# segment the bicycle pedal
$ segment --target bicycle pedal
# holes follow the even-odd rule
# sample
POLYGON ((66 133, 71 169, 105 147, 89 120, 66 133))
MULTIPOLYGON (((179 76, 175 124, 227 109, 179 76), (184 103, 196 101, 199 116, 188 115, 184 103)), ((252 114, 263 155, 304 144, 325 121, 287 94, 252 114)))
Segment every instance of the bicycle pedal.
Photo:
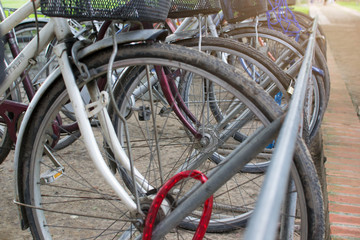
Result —
POLYGON ((65 167, 57 167, 57 168, 53 170, 49 170, 41 175, 40 182, 42 184, 48 184, 52 183, 63 175, 65 171, 64 168, 65 167))
POLYGON ((139 121, 146 121, 150 120, 150 118, 151 112, 150 107, 146 106, 140 106, 139 109, 138 115, 139 121))
POLYGON ((169 115, 171 113, 172 109, 164 106, 165 107, 162 107, 159 113, 159 114, 161 117, 165 117, 169 115))

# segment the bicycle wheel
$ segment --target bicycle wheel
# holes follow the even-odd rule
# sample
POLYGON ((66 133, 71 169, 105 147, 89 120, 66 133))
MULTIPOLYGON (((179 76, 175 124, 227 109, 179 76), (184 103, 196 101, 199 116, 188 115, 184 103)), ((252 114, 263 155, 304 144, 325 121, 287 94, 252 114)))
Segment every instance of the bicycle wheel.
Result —
MULTIPOLYGON (((281 69, 286 70, 291 69, 295 63, 299 64, 304 51, 298 43, 279 32, 272 30, 260 27, 256 33, 254 28, 243 27, 245 28, 240 28, 224 33, 228 36, 246 44, 248 44, 258 49, 265 54, 277 64, 281 69), (262 40, 259 41, 255 41, 256 37, 262 40)), ((321 122, 326 109, 327 104, 329 97, 330 84, 328 72, 328 69, 321 54, 316 54, 316 60, 317 59, 314 70, 323 69, 324 76, 322 76, 317 72, 313 71, 311 84, 308 90, 307 99, 305 110, 305 115, 307 116, 309 143, 311 143, 313 138, 316 136, 320 128, 321 122)), ((291 74, 295 79, 300 65, 298 65, 298 68, 291 72, 291 74)))
MULTIPOLYGON (((201 80, 189 74, 179 74, 177 68, 172 71, 168 70, 168 74, 172 75, 178 82, 179 89, 186 89, 195 94, 186 94, 187 99, 191 99, 188 107, 198 120, 194 125, 200 123, 199 129, 207 136, 209 145, 203 146, 195 142, 188 146, 178 140, 187 138, 194 139, 189 131, 184 132, 182 137, 178 137, 164 133, 166 126, 160 125, 161 133, 160 139, 165 143, 160 143, 165 152, 174 152, 173 156, 162 166, 157 163, 154 141, 153 129, 147 129, 150 124, 142 123, 133 110, 144 109, 150 98, 146 77, 145 66, 132 66, 118 81, 114 91, 120 111, 128 119, 128 123, 136 132, 130 131, 130 135, 134 134, 136 139, 131 146, 142 147, 142 151, 137 154, 135 165, 149 167, 143 172, 156 185, 161 185, 161 176, 165 176, 163 181, 179 171, 195 167, 205 173, 216 167, 219 162, 214 162, 214 157, 230 154, 239 143, 232 138, 234 132, 228 132, 231 124, 240 124, 235 127, 245 138, 251 135, 261 122, 256 116, 255 110, 250 110, 245 103, 244 107, 236 110, 242 114, 242 119, 235 122, 230 117, 236 106, 243 105, 237 98, 231 97, 232 94, 217 90, 216 86, 212 86, 211 91, 208 87, 211 83, 203 85, 201 80), (211 106, 216 101, 217 109, 221 114, 221 119, 227 119, 227 127, 216 129, 218 122, 217 116, 211 106), (174 149, 178 145, 183 145, 184 150, 177 154, 174 149), (204 158, 210 160, 203 163, 199 162, 204 158), (208 105, 203 103, 205 98, 208 105), (172 144, 165 144, 166 140, 172 144), (188 86, 183 88, 182 83, 188 86), (179 157, 185 159, 180 161, 179 157), (211 98, 214 94, 216 98, 211 98)), ((225 232, 244 227, 253 207, 255 201, 253 197, 257 194, 262 181, 263 172, 251 174, 247 173, 240 173, 232 178, 224 187, 215 194, 214 203, 214 213, 208 227, 208 232, 225 232)), ((154 83, 151 87, 157 104, 158 113, 165 123, 176 118, 171 107, 161 101, 161 97, 157 93, 160 88, 157 84, 155 70, 153 70, 151 78, 154 83)), ((187 229, 195 230, 199 220, 201 211, 196 211, 179 225, 187 229)), ((118 119, 114 117, 119 134, 124 143, 124 127, 118 119)), ((130 183, 130 177, 122 176, 126 182, 130 183)), ((259 159, 271 154, 260 154, 259 159)), ((118 167, 120 174, 125 172, 118 167)), ((128 184, 129 189, 133 189, 132 185, 128 184)))
MULTIPOLYGON (((164 72, 174 74, 178 77, 190 74, 199 82, 203 79, 212 82, 222 97, 216 99, 223 100, 236 99, 237 103, 246 106, 235 116, 229 118, 227 123, 238 123, 236 130, 242 127, 248 134, 252 134, 251 123, 255 128, 268 124, 270 119, 280 114, 280 110, 263 90, 241 76, 232 68, 206 55, 176 46, 155 44, 121 46, 114 62, 114 76, 119 77, 118 88, 120 92, 114 92, 119 104, 120 111, 126 119, 127 128, 120 122, 115 123, 118 128, 120 140, 127 152, 131 153, 134 165, 145 178, 129 186, 129 193, 138 193, 141 208, 145 214, 157 189, 180 168, 189 170, 188 163, 195 159, 201 170, 207 171, 212 163, 206 160, 209 154, 217 150, 218 142, 214 142, 217 133, 213 130, 217 123, 208 119, 198 128, 210 141, 210 145, 195 139, 172 112, 160 115, 163 104, 160 98, 154 98, 138 87, 146 86, 141 75, 145 63, 151 69, 154 64, 163 68, 164 72), (245 116, 240 124, 240 116, 245 116), (146 186, 144 179, 152 188, 146 186), (130 138, 127 142, 126 133, 130 138), (126 75, 120 74, 126 70, 126 75), (130 70, 135 71, 129 75, 130 70), (246 124, 246 128, 241 125, 246 124)), ((53 124, 63 104, 68 101, 62 81, 56 81, 51 89, 44 97, 47 101, 40 101, 34 112, 23 140, 20 156, 24 177, 23 182, 23 197, 26 205, 26 211, 32 233, 35 238, 107 238, 133 237, 142 231, 141 222, 143 215, 131 214, 98 175, 89 161, 81 141, 76 141, 72 147, 54 152, 53 147, 60 136, 55 134, 53 124), (60 177, 55 177, 59 166, 64 169, 60 177), (51 175, 56 180, 51 182, 51 175)), ((111 53, 111 49, 82 60, 95 74, 93 80, 106 76, 107 62, 111 53)), ((243 190, 242 197, 231 197, 232 203, 246 209, 247 214, 256 197, 257 191, 249 193, 243 190), (247 203, 240 203, 238 199, 246 199, 247 203)), ((159 222, 168 211, 176 206, 178 197, 183 195, 183 183, 166 197, 167 206, 159 217, 159 222)), ((263 176, 248 175, 242 176, 238 175, 238 180, 242 180, 242 187, 252 189, 260 184, 258 179, 263 176)), ((229 200, 225 201, 230 196, 229 185, 218 191, 217 201, 222 206, 231 206, 229 200)), ((319 220, 312 215, 303 214, 301 220, 301 230, 312 231, 313 222, 319 220)), ((192 237, 193 232, 180 228, 176 228, 166 236, 170 239, 192 237)), ((115 159, 111 159, 110 151, 104 148, 104 153, 122 172, 123 166, 115 159)), ((104 144, 100 128, 94 128, 94 132, 99 135, 99 145, 109 146, 104 144)), ((116 175, 121 180, 131 175, 128 172, 116 175)), ((300 209, 307 209, 308 204, 301 200, 300 209)), ((240 183, 234 180, 232 188, 238 189, 240 183)), ((220 212, 213 214, 216 223, 220 212)), ((223 110, 230 110, 225 101, 223 110)), ((191 218, 183 221, 194 224, 191 218)), ((220 134, 226 135, 221 128, 220 134)), ((114 116, 114 121, 120 121, 114 116)), ((308 190, 313 193, 316 189, 308 190)))
MULTIPOLYGON (((263 55, 248 45, 245 45, 233 40, 221 38, 202 38, 201 49, 208 54, 215 56, 227 63, 237 67, 238 71, 245 77, 257 83, 267 91, 271 96, 275 97, 276 94, 282 94, 284 97, 282 102, 277 103, 284 107, 287 105, 288 95, 286 91, 292 79, 287 75, 274 63, 269 59, 263 57, 263 55)), ((262 172, 266 170, 273 146, 273 144, 270 144, 261 155, 262 159, 258 159, 247 165, 241 170, 244 172, 262 172)), ((191 101, 189 101, 189 95, 193 95, 190 98, 197 99, 194 95, 199 93, 192 93, 190 89, 192 81, 187 79, 180 79, 185 82, 179 82, 179 91, 182 98, 187 105, 192 105, 191 101)), ((213 93, 213 91, 209 91, 210 109, 216 120, 219 122, 223 119, 221 108, 217 104, 216 97, 213 93)), ((194 48, 198 48, 198 39, 186 39, 188 40, 177 41, 176 44, 194 48)), ((238 132, 232 137, 240 143, 246 139, 245 135, 238 132)), ((219 163, 223 157, 221 154, 213 154, 212 160, 219 163)), ((201 111, 201 109, 197 109, 196 111, 201 111)), ((211 84, 208 88, 212 88, 211 84)))
MULTIPOLYGON (((324 57, 320 52, 320 48, 315 48, 317 62, 320 69, 324 69, 324 76, 321 76, 318 71, 313 71, 312 81, 310 81, 310 87, 307 92, 308 96, 307 100, 305 101, 307 114, 305 114, 304 123, 307 123, 308 128, 304 127, 303 136, 308 146, 312 149, 311 153, 316 166, 323 166, 323 159, 318 157, 318 153, 323 147, 321 141, 316 140, 321 136, 320 125, 321 127, 322 117, 326 109, 329 97, 330 84, 327 65, 324 57), (313 89, 314 94, 311 94, 311 89, 313 89)), ((274 61, 283 69, 289 69, 296 59, 301 57, 303 53, 301 46, 298 43, 279 32, 265 28, 259 28, 258 35, 262 40, 257 45, 255 40, 256 34, 255 29, 251 28, 239 28, 225 34, 233 38, 256 47, 274 61), (283 53, 289 50, 291 54, 285 54, 283 53)), ((323 168, 319 167, 316 170, 323 179, 323 168)))

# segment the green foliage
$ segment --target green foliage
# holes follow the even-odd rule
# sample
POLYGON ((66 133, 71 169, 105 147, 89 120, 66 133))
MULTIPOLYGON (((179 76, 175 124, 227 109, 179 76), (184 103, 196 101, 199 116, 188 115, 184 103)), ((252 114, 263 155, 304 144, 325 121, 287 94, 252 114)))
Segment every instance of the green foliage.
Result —
POLYGON ((309 14, 309 6, 307 5, 294 5, 296 6, 292 6, 292 7, 294 11, 303 12, 301 13, 309 14))
POLYGON ((350 8, 355 10, 360 11, 360 2, 358 1, 336 1, 336 3, 342 6, 350 8))
MULTIPOLYGON (((12 9, 10 10, 16 9, 20 7, 24 4, 30 1, 28 0, 1 0, 2 6, 4 7, 6 16, 8 16, 9 11, 6 10, 8 9, 12 9)), ((45 16, 40 13, 40 9, 38 9, 38 18, 44 18, 45 16)), ((30 18, 34 18, 35 17, 34 14, 32 14, 28 17, 30 18)), ((9 12, 12 13, 12 12, 13 11, 9 12)))
POLYGON ((21 6, 25 3, 29 1, 30 0, 1 0, 1 2, 4 8, 19 8, 21 6))

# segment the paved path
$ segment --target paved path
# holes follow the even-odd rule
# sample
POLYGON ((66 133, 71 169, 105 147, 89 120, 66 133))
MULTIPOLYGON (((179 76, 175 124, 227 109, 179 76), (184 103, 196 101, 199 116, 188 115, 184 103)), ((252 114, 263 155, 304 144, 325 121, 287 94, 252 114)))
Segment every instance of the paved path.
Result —
POLYGON ((331 239, 360 239, 360 122, 357 113, 359 108, 360 90, 360 45, 360 13, 355 13, 335 4, 325 6, 317 5, 311 5, 311 15, 319 15, 319 21, 323 28, 326 34, 328 42, 328 63, 331 79, 331 94, 328 108, 323 121, 323 133, 325 154, 327 158, 326 169, 329 199, 331 234, 331 239))

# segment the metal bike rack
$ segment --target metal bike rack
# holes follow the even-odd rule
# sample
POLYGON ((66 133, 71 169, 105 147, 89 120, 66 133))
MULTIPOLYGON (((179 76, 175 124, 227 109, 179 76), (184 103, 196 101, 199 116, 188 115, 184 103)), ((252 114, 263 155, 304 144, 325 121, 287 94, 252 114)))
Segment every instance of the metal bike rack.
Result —
MULTIPOLYGON (((167 233, 172 228, 179 224, 183 218, 187 216, 215 192, 224 182, 228 181, 231 176, 237 172, 272 140, 275 135, 279 133, 277 140, 277 147, 272 156, 271 162, 266 174, 264 183, 255 209, 245 233, 245 239, 253 240, 256 239, 275 239, 281 207, 287 189, 293 187, 292 183, 287 184, 289 176, 291 164, 295 150, 295 146, 301 124, 302 115, 307 87, 307 83, 311 73, 317 23, 317 19, 315 19, 302 65, 296 82, 289 109, 285 116, 279 118, 274 121, 267 127, 260 129, 235 149, 222 164, 209 173, 208 180, 200 186, 196 186, 196 191, 193 192, 168 215, 165 220, 160 222, 156 227, 152 234, 153 239, 159 239, 167 233)), ((286 204, 288 212, 294 211, 295 208, 293 204, 297 197, 290 194, 286 204)), ((292 229, 293 224, 290 218, 284 223, 288 231, 280 234, 285 237, 292 229)))
POLYGON ((295 149, 296 139, 297 139, 301 122, 308 80, 311 73, 315 42, 315 37, 317 25, 317 18, 315 18, 312 28, 303 62, 296 82, 295 87, 284 123, 281 128, 277 142, 278 147, 274 150, 261 192, 253 214, 247 227, 245 235, 245 239, 253 240, 268 239, 275 239, 281 207, 288 185, 286 180, 289 178, 290 168, 295 149))

